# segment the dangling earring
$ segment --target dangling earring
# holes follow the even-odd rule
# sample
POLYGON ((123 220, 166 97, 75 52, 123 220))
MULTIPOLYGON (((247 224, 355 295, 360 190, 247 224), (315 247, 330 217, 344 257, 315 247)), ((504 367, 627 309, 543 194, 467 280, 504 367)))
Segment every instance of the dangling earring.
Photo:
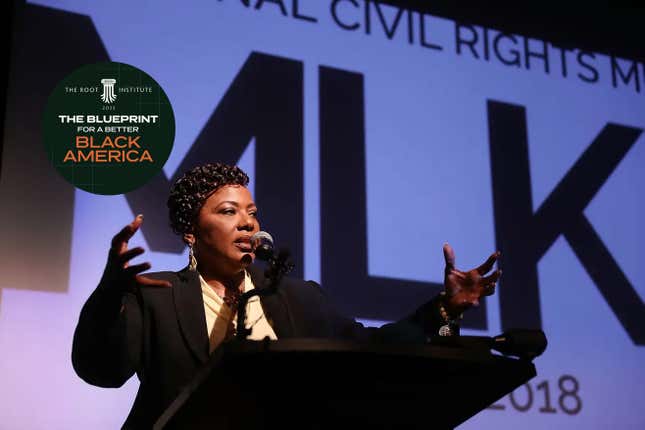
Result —
POLYGON ((196 271, 197 267, 197 261, 194 254, 193 243, 191 242, 188 244, 189 248, 189 270, 194 271, 196 271))

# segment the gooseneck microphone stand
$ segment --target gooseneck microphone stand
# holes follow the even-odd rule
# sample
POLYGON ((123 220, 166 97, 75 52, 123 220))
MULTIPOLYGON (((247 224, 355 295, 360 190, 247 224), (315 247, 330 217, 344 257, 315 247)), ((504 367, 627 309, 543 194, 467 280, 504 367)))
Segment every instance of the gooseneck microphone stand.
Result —
POLYGON ((289 256, 289 251, 285 249, 279 251, 277 255, 274 254, 272 249, 268 246, 260 246, 255 251, 256 257, 267 262, 268 266, 265 272, 265 276, 268 283, 267 288, 255 288, 242 294, 238 302, 237 311, 237 325, 236 340, 244 340, 252 333, 252 328, 246 328, 246 306, 250 298, 256 296, 262 297, 275 293, 280 282, 283 276, 288 273, 294 268, 294 264, 288 260, 289 256))

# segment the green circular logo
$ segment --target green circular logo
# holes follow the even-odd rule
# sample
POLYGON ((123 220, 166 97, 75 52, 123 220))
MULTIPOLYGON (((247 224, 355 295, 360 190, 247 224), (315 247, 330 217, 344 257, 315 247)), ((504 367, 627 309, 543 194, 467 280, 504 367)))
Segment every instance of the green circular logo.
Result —
POLYGON ((95 194, 110 195, 125 193, 134 190, 143 185, 162 169, 171 152, 175 133, 174 115, 168 97, 156 81, 142 70, 127 64, 115 62, 108 62, 82 66, 60 82, 50 96, 44 113, 43 126, 44 142, 48 156, 53 165, 66 180, 78 188, 95 194))

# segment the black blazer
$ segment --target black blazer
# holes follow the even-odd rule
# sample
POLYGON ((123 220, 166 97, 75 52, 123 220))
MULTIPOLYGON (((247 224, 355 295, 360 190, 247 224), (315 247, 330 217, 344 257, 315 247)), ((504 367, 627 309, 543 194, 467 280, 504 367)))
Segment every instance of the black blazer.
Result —
MULTIPOLYGON (((129 429, 150 428, 161 414, 209 357, 209 344, 200 281, 196 272, 185 269, 179 272, 160 272, 145 275, 152 278, 169 280, 173 287, 141 287, 134 293, 122 293, 118 286, 110 285, 103 280, 91 295, 82 309, 73 339, 72 362, 76 373, 88 383, 103 387, 121 387, 135 372, 140 380, 140 386, 132 409, 123 427, 129 429)), ((367 328, 353 320, 338 314, 318 284, 284 277, 276 294, 260 298, 263 310, 278 338, 304 337, 349 339, 359 341, 381 340, 386 330, 367 328)), ((436 297, 397 325, 415 327, 429 335, 435 334, 442 323, 436 297)), ((265 288, 265 280, 261 270, 252 266, 248 269, 256 288, 265 288)))

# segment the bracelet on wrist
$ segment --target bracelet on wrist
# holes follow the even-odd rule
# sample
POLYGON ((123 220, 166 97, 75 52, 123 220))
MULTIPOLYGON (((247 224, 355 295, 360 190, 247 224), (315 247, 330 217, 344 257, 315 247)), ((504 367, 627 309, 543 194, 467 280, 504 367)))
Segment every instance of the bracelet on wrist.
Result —
POLYGON ((439 313, 444 323, 439 329, 438 335, 443 336, 452 336, 456 334, 456 330, 459 326, 459 322, 463 317, 463 313, 456 317, 451 317, 448 313, 444 305, 446 298, 446 293, 441 291, 439 301, 439 313))

